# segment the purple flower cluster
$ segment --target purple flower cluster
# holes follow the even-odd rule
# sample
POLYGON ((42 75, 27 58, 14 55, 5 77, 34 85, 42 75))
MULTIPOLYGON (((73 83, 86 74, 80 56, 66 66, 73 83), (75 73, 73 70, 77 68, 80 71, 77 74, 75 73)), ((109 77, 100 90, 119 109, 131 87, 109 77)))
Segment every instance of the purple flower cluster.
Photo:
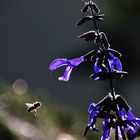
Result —
POLYGON ((90 129, 96 132, 99 132, 99 130, 100 129, 96 128, 96 122, 97 118, 102 118, 103 120, 102 128, 103 130, 103 135, 101 138, 101 140, 109 140, 110 134, 110 130, 113 129, 115 130, 116 137, 118 137, 122 138, 122 133, 126 132, 128 140, 133 140, 137 138, 140 134, 140 119, 135 117, 132 113, 131 110, 130 106, 128 104, 124 99, 122 96, 118 95, 115 96, 115 101, 113 98, 111 94, 108 95, 98 103, 97 104, 93 103, 90 105, 88 110, 89 116, 88 124, 86 130, 85 128, 84 137, 89 129, 90 129), (119 113, 119 118, 117 117, 116 113, 119 113), (117 111, 115 110, 119 110, 119 112, 115 112, 117 111), (117 109, 116 108, 117 106, 117 109))

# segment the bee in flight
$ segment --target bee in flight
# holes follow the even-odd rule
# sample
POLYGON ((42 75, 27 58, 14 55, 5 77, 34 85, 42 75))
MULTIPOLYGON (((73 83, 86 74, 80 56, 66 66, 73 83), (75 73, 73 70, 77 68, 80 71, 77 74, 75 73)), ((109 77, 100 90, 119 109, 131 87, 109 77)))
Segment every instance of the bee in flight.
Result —
POLYGON ((41 103, 39 102, 33 102, 35 103, 30 104, 32 103, 25 103, 25 104, 27 107, 27 112, 33 112, 36 117, 37 113, 37 109, 41 107, 41 103))

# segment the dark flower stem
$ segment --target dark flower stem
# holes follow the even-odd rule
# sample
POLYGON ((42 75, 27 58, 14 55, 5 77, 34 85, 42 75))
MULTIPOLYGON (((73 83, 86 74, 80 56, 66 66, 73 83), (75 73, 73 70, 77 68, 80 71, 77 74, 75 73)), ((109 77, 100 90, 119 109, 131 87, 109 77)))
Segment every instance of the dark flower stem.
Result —
MULTIPOLYGON (((111 77, 109 80, 110 84, 111 94, 113 98, 113 99, 115 103, 115 92, 113 84, 113 81, 111 77)), ((92 13, 94 25, 98 35, 99 35, 99 30, 97 24, 95 19, 94 21, 94 18, 95 16, 91 5, 90 4, 91 15, 92 13)), ((119 115, 119 111, 116 103, 115 107, 116 105, 116 113, 118 120, 122 120, 122 119, 119 115)), ((126 140, 126 138, 123 130, 121 126, 120 125, 120 130, 122 135, 122 139, 125 140, 126 140)), ((108 63, 107 62, 108 66, 109 72, 111 75, 111 71, 110 66, 108 61, 108 57, 109 56, 105 55, 106 59, 108 63)), ((115 140, 119 140, 118 135, 118 129, 117 127, 116 132, 115 140)), ((102 43, 98 44, 100 45, 100 49, 101 47, 104 51, 105 49, 102 43)), ((91 0, 88 1, 91 3, 91 0)))
MULTIPOLYGON (((90 8, 92 16, 93 16, 93 20, 95 28, 97 31, 98 36, 99 34, 99 30, 97 24, 95 19, 94 21, 95 17, 94 19, 95 16, 91 5, 90 3, 90 8)), ((88 1, 91 3, 91 0, 88 1)))

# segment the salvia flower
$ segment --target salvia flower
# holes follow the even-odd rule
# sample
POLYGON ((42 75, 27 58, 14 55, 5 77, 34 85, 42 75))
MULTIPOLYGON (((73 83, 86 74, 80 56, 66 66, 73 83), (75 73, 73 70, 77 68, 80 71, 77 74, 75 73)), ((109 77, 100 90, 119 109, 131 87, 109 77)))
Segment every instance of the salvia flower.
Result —
POLYGON ((66 68, 63 75, 64 76, 57 78, 61 81, 68 81, 70 79, 70 75, 72 71, 73 68, 77 66, 82 62, 84 62, 84 58, 82 57, 78 58, 77 58, 69 60, 65 58, 60 58, 56 59, 50 64, 49 69, 51 71, 52 71, 60 67, 65 66, 66 66, 66 68))
POLYGON ((99 51, 95 55, 91 57, 91 59, 94 64, 94 68, 93 73, 90 77, 91 77, 95 80, 99 80, 114 79, 120 78, 124 75, 128 73, 124 71, 122 71, 122 66, 121 62, 119 58, 114 55, 116 55, 116 51, 114 49, 114 53, 113 53, 112 49, 110 53, 110 48, 108 52, 108 50, 105 51, 107 52, 99 51))
POLYGON ((88 123, 88 126, 91 126, 91 123, 93 127, 94 125, 93 123, 95 118, 96 117, 98 112, 99 112, 100 106, 95 104, 96 103, 92 103, 89 107, 88 111, 90 115, 88 123))
POLYGON ((121 112, 120 113, 124 121, 125 120, 129 121, 134 124, 133 125, 133 126, 128 125, 127 128, 124 129, 127 131, 127 136, 129 140, 133 140, 137 138, 139 135, 140 137, 140 130, 139 132, 140 128, 140 119, 134 116, 132 112, 129 110, 128 112, 123 109, 119 111, 121 112))
MULTIPOLYGON (((101 140, 109 140, 110 138, 110 130, 113 129, 114 129, 116 133, 115 133, 117 140, 120 136, 121 139, 123 136, 124 132, 126 132, 128 140, 133 140, 137 138, 140 134, 140 119, 134 116, 129 105, 121 95, 116 94, 115 99, 113 99, 113 97, 110 93, 98 103, 97 104, 93 103, 89 106, 88 112, 89 114, 89 118, 88 122, 87 127, 85 130, 84 136, 85 136, 88 130, 91 129, 95 131, 96 129, 96 122, 97 118, 101 118, 103 119, 103 123, 102 127, 103 131, 103 135, 101 138, 101 140), (119 118, 117 117, 116 110, 116 106, 119 110, 119 118)), ((100 130, 96 131, 99 132, 99 131, 100 130)))
POLYGON ((110 67, 111 72, 114 71, 115 68, 117 71, 122 71, 122 65, 120 59, 114 56, 114 54, 110 54, 110 58, 108 59, 110 67))
POLYGON ((105 119, 103 122, 102 126, 103 128, 103 137, 102 135, 101 140, 109 140, 110 133, 110 129, 105 129, 105 126, 109 123, 109 119, 105 119))
POLYGON ((50 64, 49 68, 50 72, 60 67, 64 66, 66 67, 63 76, 57 78, 61 81, 67 81, 70 79, 70 75, 73 69, 83 62, 91 61, 93 65, 93 68, 92 73, 90 77, 94 79, 95 80, 109 80, 110 86, 110 93, 104 98, 96 104, 94 103, 91 104, 88 109, 89 118, 88 121, 87 126, 84 132, 85 137, 88 131, 89 130, 93 130, 95 132, 99 132, 100 130, 96 128, 96 122, 99 117, 103 120, 102 129, 103 134, 101 138, 101 140, 108 140, 110 139, 110 135, 111 129, 113 129, 115 133, 115 140, 119 140, 119 138, 126 140, 126 135, 128 139, 129 140, 136 140, 137 137, 140 136, 140 119, 134 116, 132 112, 131 108, 126 101, 121 95, 115 93, 115 91, 113 83, 115 79, 122 78, 125 74, 126 76, 127 72, 123 71, 123 69, 120 58, 122 56, 121 53, 116 50, 112 49, 107 37, 105 33, 99 31, 97 23, 103 20, 105 15, 100 13, 100 9, 98 7, 92 0, 88 0, 82 9, 82 12, 88 14, 82 18, 78 21, 76 25, 80 26, 88 22, 93 22, 94 26, 94 29, 88 31, 80 35, 79 37, 91 42, 91 41, 97 46, 95 50, 93 49, 89 52, 81 57, 69 60, 65 58, 59 58, 55 60, 50 64))
POLYGON ((85 130, 83 135, 85 136, 88 130, 90 129, 96 132, 100 132, 99 131, 96 127, 96 122, 97 114, 99 113, 100 107, 101 106, 94 104, 96 103, 92 103, 89 107, 88 109, 89 117, 88 125, 86 129, 85 130))

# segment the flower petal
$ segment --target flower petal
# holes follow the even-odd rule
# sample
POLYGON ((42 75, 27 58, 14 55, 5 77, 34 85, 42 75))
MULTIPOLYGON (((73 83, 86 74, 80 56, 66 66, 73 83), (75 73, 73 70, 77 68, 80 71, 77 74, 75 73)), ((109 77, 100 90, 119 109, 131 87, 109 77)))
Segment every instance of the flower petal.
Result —
POLYGON ((114 55, 112 54, 110 54, 110 58, 108 59, 110 67, 111 73, 113 71, 115 66, 114 59, 114 55))
POLYGON ((122 66, 121 62, 119 58, 115 57, 114 63, 115 63, 116 68, 118 71, 122 71, 122 66))
POLYGON ((122 65, 120 59, 114 56, 114 54, 110 54, 109 63, 111 71, 111 72, 115 70, 113 69, 119 70, 117 71, 122 71, 122 65))
POLYGON ((66 68, 63 76, 58 78, 60 81, 68 81, 70 79, 70 75, 72 71, 73 67, 69 66, 66 67, 66 68))
POLYGON ((101 72, 101 68, 98 68, 100 67, 96 64, 99 62, 96 62, 94 66, 94 73, 96 73, 101 72))
POLYGON ((120 116, 123 117, 127 116, 126 115, 126 113, 123 107, 119 112, 120 112, 120 116))
MULTIPOLYGON (((88 126, 90 126, 94 120, 95 116, 96 116, 98 111, 100 108, 100 106, 95 104, 96 103, 93 103, 89 106, 88 111, 90 114, 88 124, 88 126)), ((93 125, 94 125, 94 124, 93 123, 93 125)))
POLYGON ((88 113, 92 113, 93 110, 95 110, 95 103, 94 103, 90 104, 90 105, 88 109, 88 113))
POLYGON ((84 58, 82 57, 78 58, 76 58, 74 59, 68 60, 68 66, 70 63, 71 67, 72 65, 73 67, 78 65, 82 62, 84 62, 84 58))
POLYGON ((129 111, 127 113, 128 120, 136 120, 136 117, 131 113, 133 112, 129 111))
POLYGON ((103 137, 102 135, 101 140, 109 140, 110 130, 111 129, 105 129, 106 125, 109 123, 108 119, 104 119, 102 127, 103 129, 103 137))
POLYGON ((63 58, 60 58, 56 59, 50 64, 49 69, 50 70, 52 71, 62 66, 67 65, 67 59, 63 58))
POLYGON ((117 127, 118 131, 118 134, 119 138, 122 138, 122 134, 120 128, 121 127, 117 127))
POLYGON ((88 126, 89 126, 92 124, 92 125, 95 125, 93 124, 92 123, 94 122, 92 121, 96 121, 94 119, 97 114, 96 110, 93 110, 90 115, 89 117, 88 126))

